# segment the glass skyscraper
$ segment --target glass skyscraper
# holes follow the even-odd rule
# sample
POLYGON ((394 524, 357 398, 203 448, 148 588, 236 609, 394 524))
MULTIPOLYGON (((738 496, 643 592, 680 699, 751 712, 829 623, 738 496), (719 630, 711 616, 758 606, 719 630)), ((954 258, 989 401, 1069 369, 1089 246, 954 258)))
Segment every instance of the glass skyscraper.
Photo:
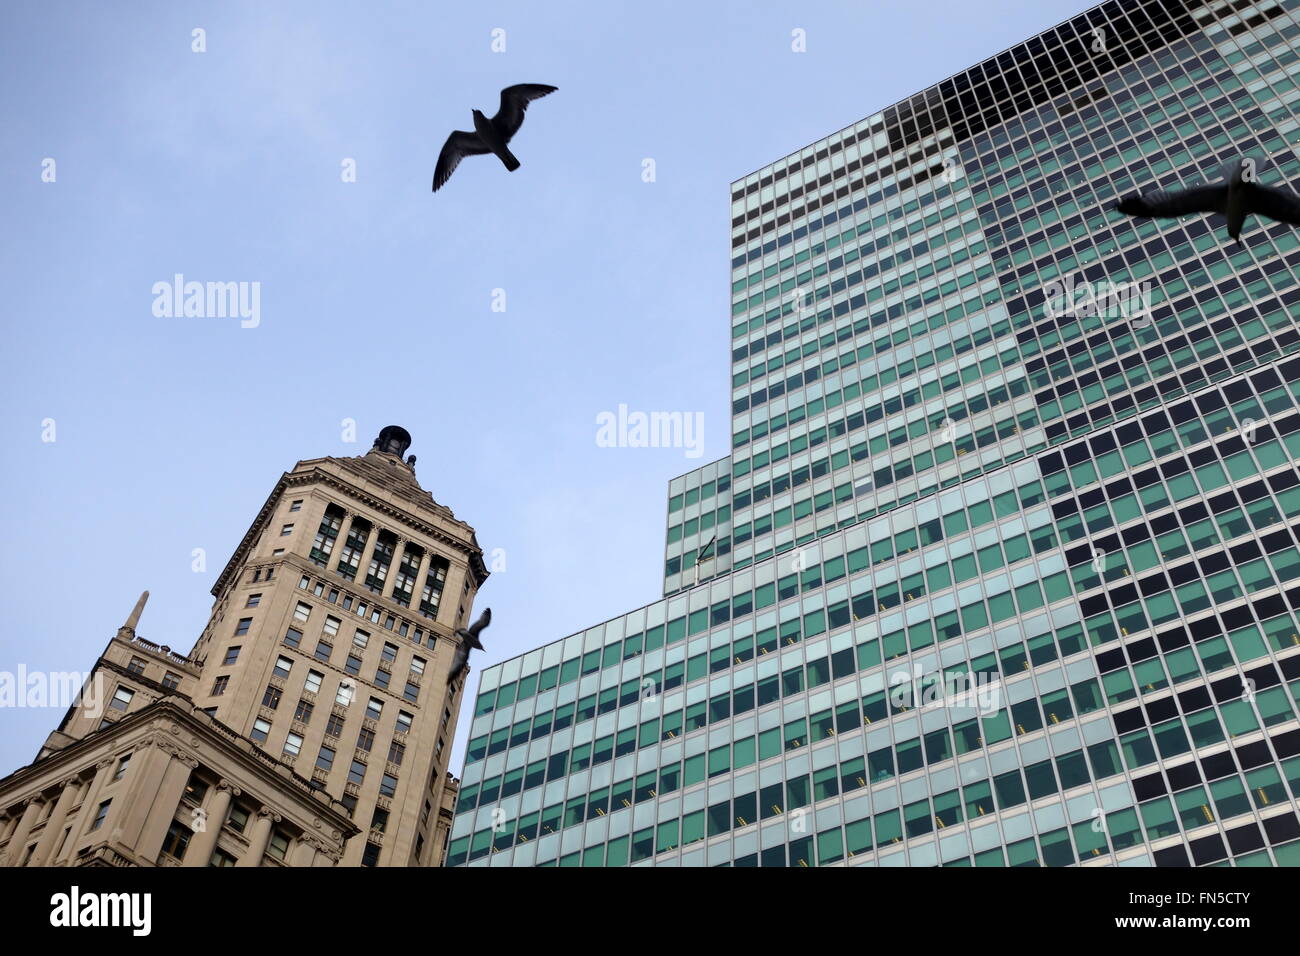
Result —
POLYGON ((1300 232, 1256 218, 1235 247, 1215 219, 1133 220, 1112 210, 1124 194, 1205 181, 1248 154, 1267 185, 1300 183, 1300 0, 1128 0, 1103 4, 732 184, 732 454, 671 482, 662 600, 482 671, 448 855, 449 865, 955 865, 1300 865, 1300 283, 1300 232))

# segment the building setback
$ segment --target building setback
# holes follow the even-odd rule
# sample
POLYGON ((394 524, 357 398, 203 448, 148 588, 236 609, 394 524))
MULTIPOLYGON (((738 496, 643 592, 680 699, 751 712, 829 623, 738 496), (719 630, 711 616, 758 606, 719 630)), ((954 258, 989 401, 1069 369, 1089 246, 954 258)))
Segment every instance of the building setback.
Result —
POLYGON ((465 679, 447 685, 457 628, 464 624, 487 572, 473 530, 418 485, 406 430, 389 425, 366 456, 304 460, 281 477, 213 587, 214 607, 208 624, 187 656, 136 634, 147 591, 97 661, 82 696, 48 738, 34 762, 0 781, 0 865, 188 866, 441 865, 458 782, 446 771, 465 679))
POLYGON ((1241 154, 1257 155, 1265 184, 1300 183, 1300 1, 1107 2, 732 184, 732 453, 670 483, 663 600, 482 671, 448 856, 449 865, 977 865, 1300 865, 1300 546, 1300 283, 1300 237, 1294 227, 1259 220, 1235 248, 1205 216, 1140 222, 1112 211, 1119 196, 1202 181, 1241 154))

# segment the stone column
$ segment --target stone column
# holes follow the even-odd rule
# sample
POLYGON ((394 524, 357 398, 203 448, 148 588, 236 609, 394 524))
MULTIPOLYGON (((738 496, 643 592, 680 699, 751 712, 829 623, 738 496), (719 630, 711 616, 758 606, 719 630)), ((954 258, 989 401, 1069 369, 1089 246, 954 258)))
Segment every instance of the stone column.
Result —
POLYGON ((9 866, 17 866, 21 864, 26 841, 44 805, 44 800, 37 794, 23 802, 24 810, 17 827, 9 841, 5 855, 0 861, 0 865, 9 866))
MULTIPOLYGON (((421 545, 422 553, 416 567, 416 572, 413 587, 411 603, 409 607, 414 621, 419 622, 421 617, 420 612, 420 602, 425 580, 431 565, 431 553, 429 549, 421 545)), ((416 624, 424 629, 423 624, 416 624)))
POLYGON ((270 841, 271 834, 274 824, 280 822, 281 817, 270 808, 264 806, 259 811, 257 819, 249 838, 249 848, 246 854, 235 864, 240 867, 260 866, 270 841))
POLYGON ((467 564, 463 565, 457 562, 450 562, 439 608, 439 619, 446 614, 450 615, 448 626, 454 630, 465 625, 460 616, 460 607, 463 602, 465 593, 464 588, 469 575, 469 569, 467 564))
POLYGON ((75 857, 74 848, 84 837, 93 821, 98 808, 99 798, 105 783, 111 779, 116 762, 116 758, 107 758, 96 763, 96 773, 89 785, 83 799, 80 812, 75 819, 74 825, 65 846, 71 858, 75 857))
POLYGON ((209 809, 204 819, 204 829, 195 831, 183 863, 187 867, 206 867, 209 863, 217 844, 220 833, 225 824, 233 798, 241 792, 226 780, 222 780, 218 784, 209 809))
POLYGON ((46 866, 58 846, 69 809, 75 802, 82 788, 80 779, 75 776, 65 783, 30 862, 30 866, 46 866))
MULTIPOLYGON (((158 752, 167 758, 163 764, 157 789, 139 830, 139 835, 134 845, 136 854, 143 860, 152 863, 157 860, 167 833, 174 820, 192 770, 198 766, 197 761, 174 749, 165 749, 167 745, 159 745, 158 752)), ((186 826, 191 826, 191 821, 184 821, 186 826)))
MULTIPOLYGON (((395 535, 392 557, 387 570, 387 574, 380 593, 384 598, 391 598, 395 584, 396 576, 401 564, 401 560, 406 539, 399 535, 395 535)), ((378 544, 378 535, 375 542, 378 544)))

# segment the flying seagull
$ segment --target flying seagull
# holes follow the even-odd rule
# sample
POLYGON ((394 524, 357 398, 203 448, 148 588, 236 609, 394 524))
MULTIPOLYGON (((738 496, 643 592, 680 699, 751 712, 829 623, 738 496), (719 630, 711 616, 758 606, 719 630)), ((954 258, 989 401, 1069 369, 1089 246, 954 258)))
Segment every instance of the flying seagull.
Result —
POLYGON ((1225 166, 1225 180, 1175 191, 1159 190, 1123 199, 1115 207, 1120 213, 1141 218, 1169 218, 1198 213, 1216 213, 1227 217, 1227 234, 1241 246, 1240 234, 1247 215, 1253 214, 1293 225, 1300 225, 1300 197, 1288 190, 1265 186, 1256 181, 1254 160, 1243 158, 1225 166))
POLYGON ((520 167, 520 163, 506 146, 521 127, 529 102, 556 91, 558 87, 541 84, 517 84, 501 90, 499 111, 490 119, 477 109, 472 110, 474 132, 455 130, 450 134, 439 155, 432 186, 434 193, 444 185, 465 156, 492 153, 499 157, 509 172, 520 167))
POLYGON ((484 649, 479 640, 479 634, 491 623, 491 611, 488 607, 468 629, 460 628, 455 631, 455 635, 461 639, 454 653, 451 667, 448 677, 448 684, 453 683, 466 668, 471 648, 482 650, 484 649))

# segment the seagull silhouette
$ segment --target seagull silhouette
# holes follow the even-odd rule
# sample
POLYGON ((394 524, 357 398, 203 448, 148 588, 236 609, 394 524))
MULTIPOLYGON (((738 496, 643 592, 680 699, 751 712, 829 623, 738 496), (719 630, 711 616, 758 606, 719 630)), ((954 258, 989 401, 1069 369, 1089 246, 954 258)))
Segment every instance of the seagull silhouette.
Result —
POLYGON ((501 90, 499 110, 494 117, 488 118, 478 109, 472 110, 474 132, 455 130, 451 133, 440 152, 435 171, 432 188, 434 193, 445 184, 465 156, 492 153, 499 157, 509 172, 520 167, 520 161, 508 150, 507 145, 522 125, 525 112, 530 102, 558 90, 555 86, 540 84, 517 84, 501 90))
POLYGON ((1141 218, 1169 218, 1198 213, 1216 213, 1227 217, 1227 234, 1241 246, 1240 234, 1247 215, 1253 214, 1293 225, 1300 225, 1300 198, 1288 190, 1265 186, 1255 181, 1254 160, 1243 157, 1226 165, 1224 181, 1173 191, 1158 190, 1126 198, 1115 205, 1116 210, 1126 215, 1141 218))
POLYGON ((491 623, 491 609, 487 608, 480 616, 468 629, 460 628, 455 631, 455 635, 461 639, 454 653, 451 666, 448 676, 448 684, 453 683, 466 668, 471 648, 482 650, 484 649, 479 640, 479 634, 491 623))

